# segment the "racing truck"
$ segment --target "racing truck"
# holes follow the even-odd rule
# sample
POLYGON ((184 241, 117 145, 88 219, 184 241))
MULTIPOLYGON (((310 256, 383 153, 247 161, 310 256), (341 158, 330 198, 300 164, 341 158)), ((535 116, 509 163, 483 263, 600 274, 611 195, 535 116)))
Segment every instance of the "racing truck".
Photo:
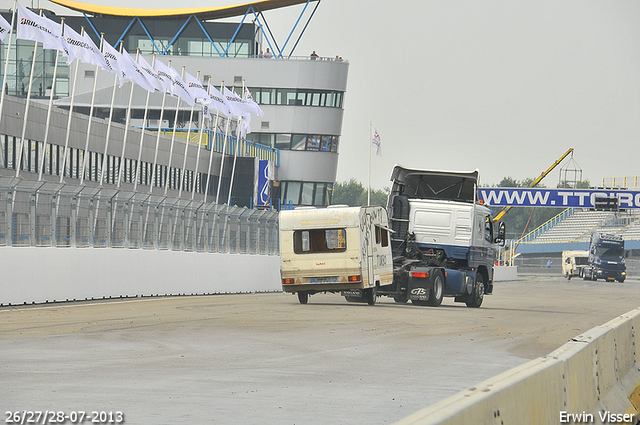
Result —
POLYGON ((480 307, 485 296, 493 293, 493 267, 497 252, 496 245, 505 245, 505 223, 494 223, 490 210, 476 200, 478 172, 454 172, 411 169, 396 165, 390 178, 393 183, 388 199, 387 209, 380 207, 332 207, 321 209, 305 207, 280 213, 281 256, 281 272, 283 292, 297 293, 300 303, 307 303, 309 295, 321 292, 340 292, 348 302, 366 302, 373 306, 378 296, 390 296, 398 303, 411 302, 416 305, 439 306, 446 295, 471 307, 480 307))
POLYGON ((588 254, 588 265, 583 270, 583 279, 596 281, 599 279, 604 279, 608 281, 613 281, 624 282, 626 275, 625 252, 623 236, 593 231, 590 237, 590 244, 588 254))

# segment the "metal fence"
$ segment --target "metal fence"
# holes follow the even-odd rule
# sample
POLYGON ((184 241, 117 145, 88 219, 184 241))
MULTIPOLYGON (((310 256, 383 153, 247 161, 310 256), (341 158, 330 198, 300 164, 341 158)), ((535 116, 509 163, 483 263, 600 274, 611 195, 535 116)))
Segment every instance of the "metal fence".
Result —
POLYGON ((269 210, 230 206, 130 192, 95 188, 47 184, 36 189, 0 188, 0 246, 23 247, 27 246, 52 247, 137 249, 268 255, 279 255, 278 213, 269 210))

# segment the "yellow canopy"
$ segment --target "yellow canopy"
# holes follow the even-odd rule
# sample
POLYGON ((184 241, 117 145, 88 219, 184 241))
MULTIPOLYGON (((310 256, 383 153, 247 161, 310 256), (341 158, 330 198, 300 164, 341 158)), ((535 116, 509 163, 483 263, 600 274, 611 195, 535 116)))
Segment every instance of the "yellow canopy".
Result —
POLYGON ((199 19, 206 20, 212 20, 244 15, 250 6, 257 12, 280 8, 303 3, 307 0, 266 0, 236 5, 215 7, 181 8, 161 9, 134 8, 97 5, 70 0, 50 0, 53 2, 70 9, 95 15, 101 15, 133 17, 172 18, 181 16, 196 15, 199 19))

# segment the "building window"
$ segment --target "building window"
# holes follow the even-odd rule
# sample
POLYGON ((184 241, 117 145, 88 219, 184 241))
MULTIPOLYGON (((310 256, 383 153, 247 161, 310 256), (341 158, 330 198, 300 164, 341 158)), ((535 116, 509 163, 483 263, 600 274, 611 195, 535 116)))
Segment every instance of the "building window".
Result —
POLYGON ((330 204, 333 185, 332 183, 308 182, 284 181, 280 183, 281 190, 280 195, 282 206, 294 205, 315 206, 326 206, 330 204))
POLYGON ((252 133, 247 135, 247 139, 255 143, 281 150, 305 150, 329 152, 338 152, 339 136, 317 135, 292 134, 272 133, 252 133))
POLYGON ((342 102, 343 92, 324 90, 294 89, 280 88, 278 89, 270 88, 250 87, 248 89, 257 103, 263 105, 303 106, 320 107, 332 107, 342 108, 342 102))

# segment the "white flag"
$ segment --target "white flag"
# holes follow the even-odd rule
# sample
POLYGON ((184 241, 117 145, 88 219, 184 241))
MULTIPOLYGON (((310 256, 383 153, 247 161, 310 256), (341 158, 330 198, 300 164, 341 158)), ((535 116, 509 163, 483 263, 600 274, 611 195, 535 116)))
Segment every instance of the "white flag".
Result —
MULTIPOLYGON (((64 39, 72 55, 83 63, 87 63, 95 65, 107 70, 108 68, 103 55, 89 36, 85 32, 82 36, 68 26, 65 26, 65 30, 64 39)), ((73 58, 70 57, 69 64, 73 58)))
POLYGON ((0 40, 4 42, 5 39, 11 30, 11 26, 0 14, 0 40))
POLYGON ((160 78, 162 88, 159 90, 170 94, 173 94, 173 80, 171 74, 171 70, 163 63, 159 60, 156 59, 155 66, 155 72, 160 78))
POLYGON ((138 60, 138 65, 140 69, 144 72, 146 76, 148 81, 152 84, 155 89, 161 92, 165 91, 164 86, 164 79, 160 77, 157 73, 140 54, 138 60))
POLYGON ((245 88, 245 99, 246 101, 254 111, 251 111, 260 117, 264 117, 264 112, 253 98, 249 90, 245 88))
POLYGON ((204 112, 205 118, 211 120, 212 118, 210 112, 211 109, 219 111, 223 115, 227 117, 231 117, 231 113, 230 108, 226 99, 213 85, 209 85, 209 93, 210 103, 204 103, 204 112))
POLYGON ((158 74, 166 80, 167 84, 169 84, 167 92, 183 99, 189 106, 193 106, 196 103, 187 89, 187 84, 182 79, 175 69, 168 67, 160 61, 156 59, 156 70, 158 74))
POLYGON ((224 96, 228 102, 232 115, 239 117, 241 117, 246 114, 253 112, 253 108, 251 106, 235 93, 224 87, 223 92, 224 96))
POLYGON ((173 67, 168 68, 172 71, 173 94, 181 98, 190 106, 195 106, 195 100, 190 91, 186 82, 182 78, 179 74, 173 67))
POLYGON ((187 72, 185 72, 185 81, 187 85, 192 98, 196 100, 199 103, 209 102, 209 94, 197 78, 196 78, 187 72))
POLYGON ((374 134, 372 140, 372 145, 376 147, 376 153, 378 156, 382 156, 381 149, 381 140, 377 130, 376 131, 374 127, 374 134))
POLYGON ((61 25, 45 17, 41 17, 18 4, 18 12, 17 39, 31 40, 43 43, 44 48, 64 51, 64 46, 61 40, 62 29, 61 25))
POLYGON ((245 138, 247 134, 251 133, 250 126, 251 118, 251 114, 247 113, 247 114, 243 115, 239 125, 236 130, 236 133, 237 137, 241 138, 245 138))
POLYGON ((145 72, 144 72, 132 57, 128 53, 124 48, 121 55, 122 59, 122 67, 125 74, 125 78, 140 86, 146 90, 150 92, 154 92, 155 88, 153 82, 149 80, 154 78, 150 76, 145 72))
POLYGON ((126 73, 123 66, 124 58, 123 60, 122 55, 105 40, 103 40, 103 53, 105 61, 108 67, 107 70, 118 75, 119 83, 119 87, 122 87, 126 78, 126 73))

